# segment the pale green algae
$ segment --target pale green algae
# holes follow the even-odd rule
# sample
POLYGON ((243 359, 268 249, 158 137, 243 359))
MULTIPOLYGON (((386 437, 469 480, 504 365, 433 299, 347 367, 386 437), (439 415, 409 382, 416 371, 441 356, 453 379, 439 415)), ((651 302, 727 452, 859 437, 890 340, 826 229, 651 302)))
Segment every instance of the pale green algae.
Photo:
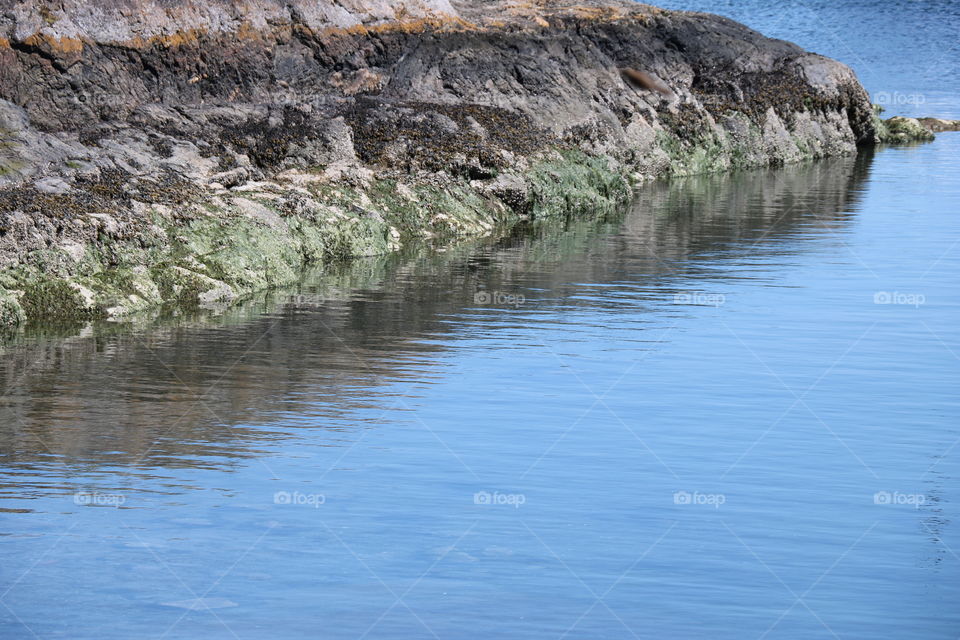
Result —
MULTIPOLYGON (((483 186, 463 178, 451 178, 435 183, 406 185, 395 179, 376 179, 364 187, 322 183, 309 187, 310 203, 290 211, 290 203, 271 193, 269 198, 246 192, 236 194, 262 207, 263 217, 250 216, 225 201, 197 203, 204 213, 182 222, 157 208, 154 218, 158 232, 134 243, 106 238, 95 246, 87 245, 80 260, 56 248, 33 253, 30 263, 0 273, 0 327, 11 327, 27 321, 49 318, 121 317, 167 303, 194 305, 225 305, 253 292, 296 282, 307 266, 328 264, 351 257, 381 255, 396 251, 412 239, 428 237, 449 241, 501 232, 524 220, 546 220, 563 217, 596 218, 618 210, 629 201, 634 186, 622 162, 606 156, 591 156, 577 150, 554 150, 521 173, 500 176, 493 181, 510 178, 522 186, 520 201, 491 195, 483 186)), ((667 130, 659 131, 650 161, 654 168, 648 177, 710 173, 824 156, 836 152, 794 131, 786 136, 779 156, 764 151, 764 132, 746 117, 731 112, 728 129, 697 131, 686 140, 667 130)), ((911 118, 894 118, 883 122, 876 115, 878 138, 890 142, 932 139, 932 134, 911 118)))
POLYGON ((918 119, 900 116, 895 116, 885 120, 880 117, 885 110, 881 105, 874 105, 872 117, 875 134, 875 141, 880 143, 897 144, 916 142, 929 142, 935 140, 935 134, 920 123, 918 119))
POLYGON ((594 216, 607 214, 624 205, 631 198, 631 186, 617 170, 610 159, 591 157, 575 150, 560 153, 557 159, 540 163, 534 167, 529 176, 532 217, 536 219, 555 217, 563 215, 594 216))
POLYGON ((510 227, 522 219, 593 215, 611 211, 629 201, 630 187, 607 159, 590 157, 578 152, 563 152, 534 166, 527 177, 529 210, 525 216, 483 193, 465 180, 451 180, 444 184, 404 187, 394 180, 376 180, 366 189, 329 184, 314 188, 310 207, 293 213, 253 194, 242 194, 272 215, 268 221, 246 215, 231 205, 202 203, 206 214, 180 224, 158 210, 153 217, 161 232, 147 242, 134 243, 105 239, 96 246, 85 246, 80 260, 57 247, 32 254, 30 263, 0 273, 0 326, 14 326, 26 320, 65 318, 119 317, 165 303, 204 305, 228 303, 254 291, 295 283, 307 265, 329 263, 352 257, 385 254, 400 248, 404 240, 427 236, 445 239, 483 235, 510 227))
POLYGON ((900 144, 914 142, 928 142, 935 139, 935 135, 914 118, 896 116, 886 120, 881 120, 877 117, 878 123, 876 127, 878 141, 883 143, 900 144))

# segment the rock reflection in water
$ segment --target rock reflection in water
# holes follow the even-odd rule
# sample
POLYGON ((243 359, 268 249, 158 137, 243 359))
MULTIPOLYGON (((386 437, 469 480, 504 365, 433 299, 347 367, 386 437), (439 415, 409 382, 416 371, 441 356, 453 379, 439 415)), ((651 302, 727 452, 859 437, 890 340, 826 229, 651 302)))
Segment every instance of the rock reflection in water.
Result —
POLYGON ((735 176, 707 176, 646 185, 625 217, 613 220, 569 221, 564 227, 531 225, 503 239, 353 262, 306 278, 299 289, 271 292, 223 313, 158 319, 139 326, 93 325, 65 339, 35 333, 20 336, 0 354, 0 462, 3 493, 25 495, 70 490, 69 476, 111 466, 146 475, 165 467, 220 468, 254 455, 303 426, 326 430, 330 447, 346 441, 346 432, 379 426, 376 420, 355 418, 358 410, 371 407, 392 408, 391 393, 412 396, 441 371, 436 351, 451 348, 468 322, 450 323, 450 316, 484 316, 502 311, 477 305, 477 292, 509 292, 525 297, 524 311, 599 304, 616 313, 617 298, 582 295, 587 283, 628 283, 634 290, 631 303, 648 305, 653 314, 680 281, 728 277, 723 261, 802 250, 804 239, 828 236, 851 221, 872 156, 861 156, 735 176))

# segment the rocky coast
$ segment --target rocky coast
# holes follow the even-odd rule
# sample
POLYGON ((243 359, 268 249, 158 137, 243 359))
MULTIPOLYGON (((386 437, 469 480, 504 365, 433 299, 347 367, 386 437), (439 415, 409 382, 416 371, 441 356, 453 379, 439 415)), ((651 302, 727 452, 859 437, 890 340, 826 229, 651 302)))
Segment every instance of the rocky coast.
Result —
POLYGON ((395 251, 413 239, 451 239, 501 232, 521 222, 604 215, 621 209, 638 186, 652 179, 766 166, 855 153, 862 145, 932 139, 931 127, 905 117, 882 121, 853 72, 847 66, 715 15, 668 11, 628 1, 378 0, 226 0, 0 2, 0 325, 10 327, 48 318, 119 318, 165 304, 226 305, 254 291, 295 282, 306 266, 395 251))

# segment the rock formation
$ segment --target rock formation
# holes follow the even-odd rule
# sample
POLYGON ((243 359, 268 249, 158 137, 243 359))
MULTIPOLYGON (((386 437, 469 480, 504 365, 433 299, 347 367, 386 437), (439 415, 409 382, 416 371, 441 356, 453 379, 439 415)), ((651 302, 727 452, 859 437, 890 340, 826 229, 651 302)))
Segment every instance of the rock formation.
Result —
POLYGON ((413 236, 447 237, 490 232, 526 219, 613 211, 644 180, 854 153, 858 144, 871 144, 886 132, 850 68, 784 41, 773 40, 720 16, 668 11, 628 1, 382 0, 63 0, 55 2, 0 0, 0 326, 56 315, 119 316, 162 303, 222 304, 254 290, 295 281, 304 263, 391 251, 413 236), (628 87, 620 69, 639 69, 669 87, 672 97, 628 87))

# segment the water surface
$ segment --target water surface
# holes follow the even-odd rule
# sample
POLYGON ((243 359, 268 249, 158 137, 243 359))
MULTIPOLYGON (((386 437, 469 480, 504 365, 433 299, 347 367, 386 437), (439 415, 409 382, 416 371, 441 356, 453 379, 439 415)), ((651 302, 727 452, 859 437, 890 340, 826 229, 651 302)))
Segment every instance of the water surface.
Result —
MULTIPOLYGON (((36 327, 0 349, 0 637, 5 638, 694 638, 956 638, 960 631, 960 401, 960 134, 944 134, 935 142, 777 170, 649 184, 624 216, 516 231, 510 238, 360 261, 312 275, 298 288, 265 294, 225 312, 167 314, 126 325, 36 327)), ((892 113, 958 117, 957 2, 805 2, 780 6, 720 1, 665 4, 719 12, 852 65, 874 97, 886 92, 892 113)))
POLYGON ((133 327, 90 326, 67 340, 38 332, 6 347, 0 358, 0 555, 0 636, 15 638, 495 637, 955 637, 960 626, 958 407, 959 137, 791 168, 651 184, 624 217, 523 231, 501 241, 359 262, 309 278, 295 291, 275 292, 217 316, 173 318, 133 327))

